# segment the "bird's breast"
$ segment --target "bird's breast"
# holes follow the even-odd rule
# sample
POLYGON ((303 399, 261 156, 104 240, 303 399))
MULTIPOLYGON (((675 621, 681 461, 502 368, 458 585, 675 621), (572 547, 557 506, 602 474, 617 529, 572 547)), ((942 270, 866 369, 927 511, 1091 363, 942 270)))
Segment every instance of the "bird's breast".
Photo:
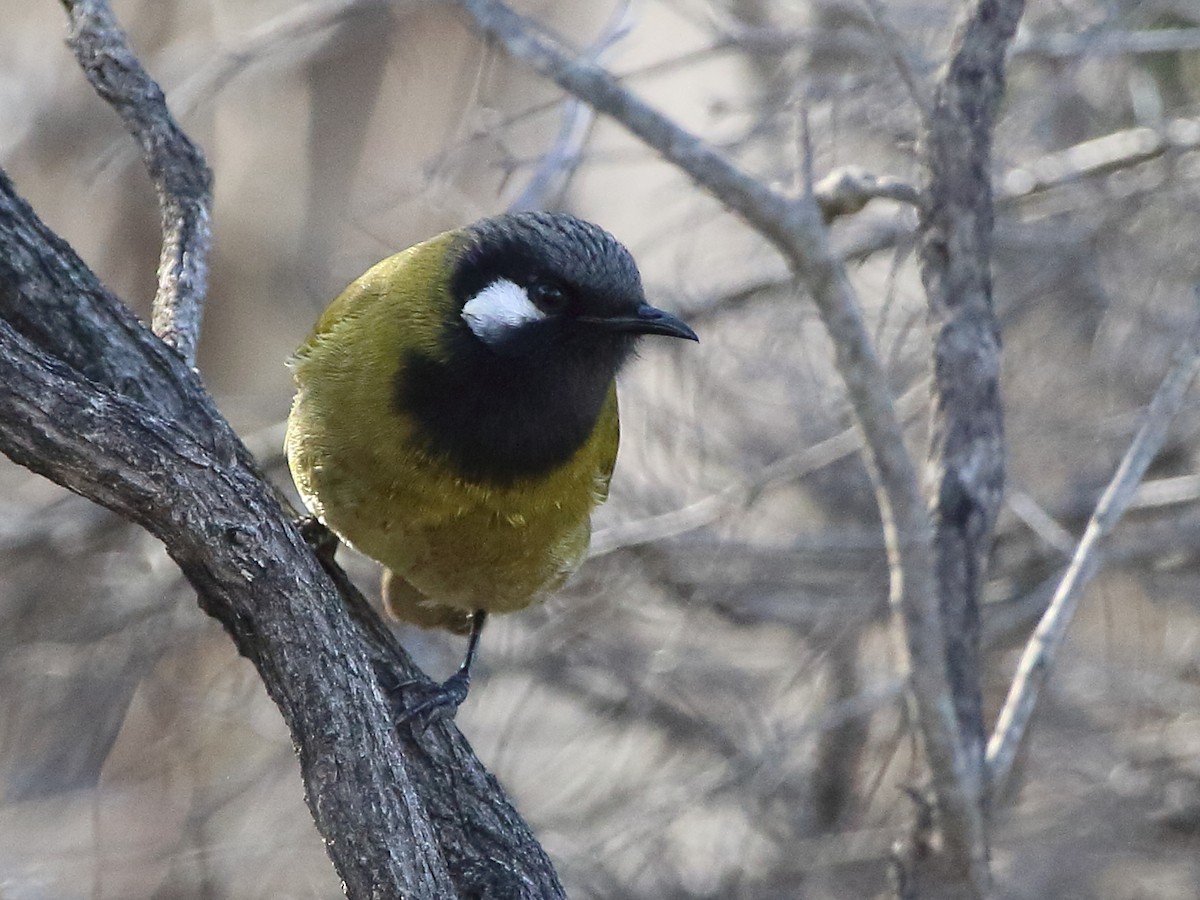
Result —
POLYGON ((521 608, 561 584, 587 554, 591 511, 606 491, 618 440, 615 390, 611 389, 583 442, 562 462, 525 477, 485 480, 463 471, 458 458, 430 444, 424 422, 392 402, 388 376, 358 371, 339 378, 306 378, 302 368, 296 373, 301 384, 289 421, 288 455, 293 474, 308 507, 345 541, 397 573, 437 603, 471 609, 483 606, 498 611, 521 608))

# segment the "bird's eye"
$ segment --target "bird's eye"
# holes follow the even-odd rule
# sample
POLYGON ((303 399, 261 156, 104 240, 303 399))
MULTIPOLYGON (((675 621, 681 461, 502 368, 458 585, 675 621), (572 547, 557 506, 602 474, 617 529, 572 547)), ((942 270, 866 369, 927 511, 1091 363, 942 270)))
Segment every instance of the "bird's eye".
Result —
POLYGON ((553 314, 562 312, 568 304, 568 297, 566 291, 558 285, 545 282, 534 282, 528 288, 528 295, 534 304, 545 313, 553 314))

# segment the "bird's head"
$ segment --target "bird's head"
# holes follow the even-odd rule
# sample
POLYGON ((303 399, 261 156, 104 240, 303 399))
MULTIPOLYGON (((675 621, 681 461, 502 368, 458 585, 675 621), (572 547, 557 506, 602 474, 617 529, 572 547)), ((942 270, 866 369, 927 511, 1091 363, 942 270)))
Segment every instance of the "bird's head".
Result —
POLYGON ((604 360, 615 370, 629 354, 640 336, 657 334, 697 341, 695 333, 678 318, 647 304, 637 266, 627 249, 604 229, 566 214, 527 212, 487 218, 463 229, 466 239, 456 261, 450 287, 462 319, 474 338, 495 354, 511 357, 569 354, 604 360))
POLYGON ((410 348, 396 372, 394 407, 415 420, 430 452, 449 458, 464 476, 482 483, 505 484, 542 475, 566 463, 591 438, 613 388, 613 379, 641 336, 654 334, 696 340, 696 334, 681 320, 647 304, 637 267, 628 251, 605 230, 566 214, 516 213, 485 219, 451 233, 451 240, 426 242, 424 248, 441 250, 449 288, 436 350, 410 348))

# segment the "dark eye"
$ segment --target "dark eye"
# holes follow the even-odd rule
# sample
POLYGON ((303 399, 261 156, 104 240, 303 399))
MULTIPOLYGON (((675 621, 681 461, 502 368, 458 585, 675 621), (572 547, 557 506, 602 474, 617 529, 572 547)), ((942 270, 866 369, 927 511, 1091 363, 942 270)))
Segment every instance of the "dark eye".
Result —
POLYGON ((548 314, 560 313, 567 307, 569 299, 564 289, 556 284, 545 282, 534 282, 528 286, 528 294, 531 300, 539 309, 548 314))

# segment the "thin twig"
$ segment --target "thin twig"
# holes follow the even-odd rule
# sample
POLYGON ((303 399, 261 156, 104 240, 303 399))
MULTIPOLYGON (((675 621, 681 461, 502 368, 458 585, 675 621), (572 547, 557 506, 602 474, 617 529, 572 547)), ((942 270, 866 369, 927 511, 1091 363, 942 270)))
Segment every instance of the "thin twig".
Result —
POLYGON ((1159 479, 1141 484, 1131 503, 1130 509, 1148 509, 1158 507, 1193 503, 1200 499, 1200 475, 1193 474, 1159 479))
MULTIPOLYGON (((774 461, 748 478, 736 481, 719 491, 687 505, 664 513, 612 526, 593 535, 588 558, 592 559, 617 551, 680 536, 713 523, 732 512, 750 505, 765 491, 776 484, 791 483, 863 450, 863 440, 860 428, 851 427, 801 450, 774 461)), ((923 409, 927 401, 928 383, 922 379, 896 401, 897 412, 903 421, 908 421, 923 409)))
MULTIPOLYGON (((209 101, 245 72, 274 58, 284 57, 300 48, 308 51, 305 56, 319 52, 324 45, 321 39, 332 33, 349 16, 359 11, 387 4, 395 14, 416 4, 416 0, 403 4, 392 0, 315 0, 272 17, 230 42, 207 48, 203 61, 176 85, 169 86, 172 107, 178 121, 184 121, 204 103, 209 101)), ((101 154, 95 168, 99 171, 127 162, 128 143, 120 140, 101 154)), ((158 56, 163 59, 180 55, 180 46, 173 44, 166 47, 158 56)))
MULTIPOLYGON (((807 197, 813 197, 816 192, 815 163, 815 155, 810 124, 809 110, 806 101, 801 98, 795 113, 796 117, 797 141, 801 154, 801 163, 798 170, 796 189, 807 197)), ((823 204, 823 210, 826 214, 825 218, 827 223, 833 218, 823 204)))
POLYGON ((1162 445, 1172 421, 1182 407, 1188 388, 1200 370, 1200 317, 1180 347, 1148 407, 1139 430, 1098 503, 1069 566, 1049 606, 1028 643, 987 748, 987 766, 994 792, 1002 789, 1009 776, 1043 686, 1059 652, 1083 590, 1102 563, 1104 541, 1130 505, 1145 472, 1162 445))
POLYGON ((907 89, 923 120, 928 120, 933 104, 928 87, 920 81, 915 72, 914 55, 903 36, 896 30, 880 0, 863 0, 868 10, 881 42, 907 89))
POLYGON ((211 244, 210 213, 212 176, 201 151, 178 126, 168 110, 163 92, 142 66, 129 47, 126 34, 114 18, 107 0, 64 0, 70 16, 69 44, 95 91, 113 107, 139 145, 145 165, 158 194, 162 240, 152 324, 155 334, 176 350, 190 367, 194 367, 207 285, 209 248, 211 244))
POLYGON ((1042 192, 1088 178, 1099 177, 1142 164, 1170 153, 1182 153, 1200 148, 1200 119, 1174 119, 1162 130, 1143 127, 1122 130, 1078 143, 1058 152, 1050 153, 1007 171, 998 181, 998 201, 1011 203, 1042 192))
POLYGON ((1072 535, 1032 497, 1022 490, 1010 488, 1006 497, 1006 505, 1023 522, 1048 546, 1069 559, 1076 546, 1072 535))
MULTIPOLYGON (((243 34, 236 40, 212 49, 205 62, 172 90, 173 103, 181 117, 187 116, 203 102, 212 98, 248 68, 283 54, 334 31, 349 16, 366 9, 387 4, 388 0, 318 0, 293 7, 265 21, 243 34)), ((398 4, 403 7, 415 4, 398 4)))
MULTIPOLYGON (((559 134, 550 151, 543 155, 535 171, 519 195, 508 208, 513 211, 545 208, 549 204, 553 204, 565 189, 581 160, 582 152, 596 115, 594 109, 571 95, 563 105, 559 134)), ((623 0, 613 11, 599 38, 583 54, 588 62, 603 64, 612 51, 629 32, 631 25, 631 0, 623 0)))
POLYGON ((1011 53, 1015 56, 1045 57, 1051 59, 1067 59, 1081 57, 1152 54, 1194 51, 1200 49, 1200 28, 1179 28, 1175 29, 1155 29, 1136 31, 1092 32, 1083 34, 1058 32, 1042 33, 1023 32, 1014 42, 1011 53))

